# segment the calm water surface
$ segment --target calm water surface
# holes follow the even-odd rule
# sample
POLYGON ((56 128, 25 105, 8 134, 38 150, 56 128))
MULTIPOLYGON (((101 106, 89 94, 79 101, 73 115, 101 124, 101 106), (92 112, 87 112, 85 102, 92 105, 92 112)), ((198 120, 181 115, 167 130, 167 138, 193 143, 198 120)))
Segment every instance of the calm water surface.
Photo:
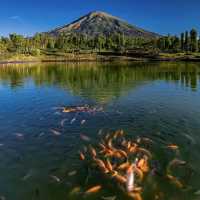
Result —
POLYGON ((9 200, 35 200, 102 199, 102 197, 115 196, 117 200, 126 199, 112 184, 97 175, 88 176, 87 171, 78 158, 77 152, 85 144, 80 138, 80 132, 90 137, 93 144, 99 140, 98 132, 101 128, 104 132, 120 129, 124 129, 130 137, 139 136, 147 136, 155 140, 154 151, 154 158, 164 165, 175 157, 187 161, 187 167, 178 169, 176 175, 184 182, 184 189, 177 189, 175 185, 169 183, 163 177, 151 176, 144 187, 144 200, 154 200, 156 196, 150 192, 155 191, 165 200, 200 200, 200 93, 200 63, 159 63, 103 64, 88 63, 76 64, 72 63, 66 64, 51 64, 20 65, 0 66, 0 197, 9 200), (104 111, 93 114, 83 113, 76 115, 72 113, 61 113, 57 107, 82 105, 103 106, 104 111), (82 192, 89 186, 101 184, 105 187, 100 193, 87 197, 72 193, 73 187, 80 187, 82 192), (176 143, 181 149, 175 153, 162 146, 169 143, 176 143), (53 135, 50 129, 59 130, 62 134, 58 136, 53 135), (69 177, 68 173, 74 170, 78 171, 77 175, 69 177), (60 178, 61 182, 57 182, 50 177, 52 175, 60 178), (60 123, 65 118, 64 128, 60 123), (81 125, 82 119, 86 120, 85 124, 81 125), (74 124, 69 122, 76 117, 74 124))

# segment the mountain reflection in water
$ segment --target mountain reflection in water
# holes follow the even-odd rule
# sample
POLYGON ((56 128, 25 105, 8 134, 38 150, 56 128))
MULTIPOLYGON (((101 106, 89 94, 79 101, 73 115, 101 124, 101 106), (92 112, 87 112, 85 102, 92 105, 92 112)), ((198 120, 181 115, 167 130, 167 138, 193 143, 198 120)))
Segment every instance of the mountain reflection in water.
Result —
POLYGON ((31 78, 37 86, 48 85, 46 86, 56 85, 61 88, 65 88, 70 91, 75 95, 85 94, 84 95, 97 100, 98 93, 104 91, 109 96, 105 96, 105 99, 99 99, 99 101, 104 101, 123 95, 124 91, 127 91, 146 83, 146 82, 156 80, 166 81, 170 83, 180 84, 184 87, 189 87, 193 90, 196 90, 198 86, 200 75, 200 69, 197 63, 125 63, 127 64, 107 63, 103 64, 97 63, 69 63, 65 64, 22 64, 0 66, 0 80, 14 89, 22 86, 27 79, 31 78), (134 85, 129 85, 130 82, 134 82, 134 85))

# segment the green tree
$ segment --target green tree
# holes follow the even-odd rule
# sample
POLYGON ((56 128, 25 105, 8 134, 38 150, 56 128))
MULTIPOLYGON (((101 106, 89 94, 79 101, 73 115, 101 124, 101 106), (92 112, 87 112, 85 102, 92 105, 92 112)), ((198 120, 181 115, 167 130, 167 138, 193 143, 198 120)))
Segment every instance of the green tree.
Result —
POLYGON ((185 41, 185 34, 183 33, 181 33, 181 50, 184 51, 185 41))
POLYGON ((199 35, 198 45, 198 49, 200 52, 200 37, 199 35))
POLYGON ((170 35, 169 34, 166 38, 165 36, 165 45, 164 49, 168 50, 171 49, 172 43, 172 39, 170 35))
POLYGON ((189 51, 189 35, 187 30, 185 33, 185 38, 184 47, 185 51, 189 51))
POLYGON ((157 47, 161 50, 165 50, 165 39, 166 38, 162 37, 158 39, 157 43, 157 47))
POLYGON ((10 51, 15 51, 21 53, 23 53, 25 44, 25 38, 21 35, 15 34, 17 33, 13 33, 9 35, 9 36, 11 42, 11 46, 9 48, 10 51))
POLYGON ((197 32, 195 29, 192 29, 190 32, 190 36, 191 40, 190 49, 192 52, 197 52, 198 50, 198 41, 197 37, 198 33, 197 32))
POLYGON ((180 49, 180 41, 179 37, 175 36, 173 39, 172 46, 173 51, 178 52, 180 49))
POLYGON ((54 48, 55 42, 53 38, 49 38, 47 45, 47 48, 52 49, 54 48))

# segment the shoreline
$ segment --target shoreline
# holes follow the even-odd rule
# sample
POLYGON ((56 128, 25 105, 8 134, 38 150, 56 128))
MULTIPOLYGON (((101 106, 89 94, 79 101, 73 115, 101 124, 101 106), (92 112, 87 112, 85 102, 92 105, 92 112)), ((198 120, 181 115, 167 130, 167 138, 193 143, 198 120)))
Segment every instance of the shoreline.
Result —
POLYGON ((0 65, 7 64, 17 64, 36 63, 40 63, 59 62, 63 63, 68 62, 113 62, 120 61, 141 62, 200 62, 200 56, 196 57, 192 55, 190 56, 184 56, 186 55, 181 56, 174 54, 173 53, 171 57, 170 54, 164 54, 156 56, 149 56, 145 57, 139 56, 136 57, 124 56, 109 55, 109 56, 93 54, 88 55, 82 54, 84 55, 79 54, 81 55, 73 55, 60 57, 58 56, 32 56, 18 55, 17 58, 13 57, 11 57, 8 59, 4 59, 0 60, 0 65))

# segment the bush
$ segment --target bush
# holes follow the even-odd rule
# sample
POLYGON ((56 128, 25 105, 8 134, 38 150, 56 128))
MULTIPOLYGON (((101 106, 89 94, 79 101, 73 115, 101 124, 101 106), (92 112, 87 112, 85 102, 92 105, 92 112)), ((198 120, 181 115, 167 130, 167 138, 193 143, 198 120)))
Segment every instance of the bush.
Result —
POLYGON ((30 54, 33 56, 39 56, 41 54, 40 49, 34 49, 32 50, 31 50, 30 54))

